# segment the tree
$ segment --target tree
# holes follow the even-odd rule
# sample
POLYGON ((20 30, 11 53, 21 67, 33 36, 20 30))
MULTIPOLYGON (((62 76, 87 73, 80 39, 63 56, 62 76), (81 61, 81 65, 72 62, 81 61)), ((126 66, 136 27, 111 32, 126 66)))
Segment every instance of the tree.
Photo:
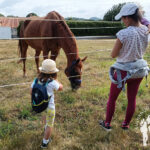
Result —
POLYGON ((26 17, 39 16, 35 13, 29 13, 26 17))
POLYGON ((104 21, 115 21, 115 17, 120 11, 120 10, 125 3, 121 3, 117 5, 115 5, 109 10, 107 11, 109 12, 106 12, 103 18, 104 21))
POLYGON ((6 17, 17 18, 19 16, 9 15, 6 17))
POLYGON ((0 17, 6 17, 4 15, 0 13, 0 17))

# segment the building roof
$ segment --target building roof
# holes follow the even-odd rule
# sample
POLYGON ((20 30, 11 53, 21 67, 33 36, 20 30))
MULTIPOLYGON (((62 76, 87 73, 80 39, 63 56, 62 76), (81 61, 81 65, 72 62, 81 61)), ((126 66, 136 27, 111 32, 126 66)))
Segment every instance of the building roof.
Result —
POLYGON ((12 18, 6 17, 0 17, 0 26, 6 27, 17 28, 19 24, 20 21, 22 21, 26 20, 30 18, 30 19, 34 18, 35 20, 35 16, 33 17, 33 16, 28 18, 24 17, 20 17, 16 18, 10 17, 12 18))

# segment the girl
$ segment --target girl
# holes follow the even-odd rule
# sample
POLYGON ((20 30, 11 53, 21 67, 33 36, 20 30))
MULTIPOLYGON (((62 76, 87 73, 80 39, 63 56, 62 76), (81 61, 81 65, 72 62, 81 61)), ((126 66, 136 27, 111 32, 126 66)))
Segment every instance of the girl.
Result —
POLYGON ((143 77, 147 75, 149 69, 146 61, 144 60, 143 59, 143 55, 145 51, 148 44, 148 28, 140 23, 141 19, 141 17, 138 6, 136 4, 132 3, 126 3, 122 8, 119 13, 115 18, 117 21, 121 18, 123 22, 127 28, 122 30, 117 33, 117 39, 113 49, 111 53, 112 58, 116 58, 117 56, 117 61, 110 69, 110 79, 112 80, 109 97, 107 104, 106 121, 100 120, 99 125, 105 129, 105 130, 110 131, 111 129, 111 122, 115 109, 115 105, 117 98, 119 95, 122 89, 124 89, 124 84, 127 83, 127 91, 128 105, 127 107, 125 119, 122 124, 122 129, 127 129, 129 128, 129 124, 135 111, 136 103, 136 97, 138 90, 140 84, 143 78, 143 77))
MULTIPOLYGON (((41 148, 47 148, 49 142, 51 142, 50 135, 51 137, 52 132, 52 128, 54 124, 55 115, 55 111, 54 94, 54 90, 59 91, 61 91, 63 89, 63 85, 57 80, 56 81, 57 76, 57 72, 59 71, 56 67, 56 62, 50 59, 47 59, 42 62, 42 67, 39 68, 40 72, 39 76, 38 77, 38 82, 41 83, 45 83, 49 80, 51 82, 48 82, 47 87, 47 91, 48 95, 50 98, 47 110, 47 112, 46 116, 42 117, 44 118, 45 128, 44 133, 44 137, 41 146, 41 148)), ((32 94, 32 89, 34 85, 35 80, 34 80, 31 86, 31 96, 32 94)))

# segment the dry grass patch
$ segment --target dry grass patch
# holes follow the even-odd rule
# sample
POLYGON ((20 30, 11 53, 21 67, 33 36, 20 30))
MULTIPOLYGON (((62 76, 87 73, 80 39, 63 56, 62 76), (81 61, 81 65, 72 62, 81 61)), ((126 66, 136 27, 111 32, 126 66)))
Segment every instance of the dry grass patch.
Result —
MULTIPOLYGON (((84 64, 82 81, 83 79, 82 87, 76 92, 71 92, 70 84, 64 73, 66 65, 66 57, 62 49, 57 59, 57 65, 60 70, 58 74, 58 79, 64 84, 64 91, 56 94, 55 103, 56 101, 56 113, 55 128, 52 136, 53 142, 50 144, 49 149, 54 150, 143 150, 142 143, 142 136, 139 129, 139 123, 142 118, 150 114, 149 108, 150 108, 149 100, 150 94, 150 85, 147 89, 145 86, 145 79, 142 83, 137 98, 137 107, 136 112, 132 120, 130 130, 126 132, 121 130, 120 125, 124 118, 127 101, 126 96, 122 93, 118 98, 115 115, 112 122, 114 128, 112 132, 108 133, 101 129, 98 124, 98 120, 105 118, 106 105, 109 92, 110 81, 109 79, 108 72, 110 65, 116 61, 110 58, 110 51, 106 51, 106 49, 112 49, 115 40, 78 40, 77 42, 81 58, 88 55, 88 58, 84 64), (145 110, 142 117, 138 118, 139 114, 145 110), (105 50, 100 52, 95 50, 105 50)), ((36 150, 40 149, 39 146, 43 137, 43 129, 41 121, 42 114, 34 115, 31 111, 29 89, 30 91, 30 83, 25 85, 0 88, 0 148, 3 150, 36 150)), ((27 77, 23 79, 22 64, 17 64, 18 57, 17 46, 17 41, 4 40, 0 42, 0 85, 31 82, 37 76, 36 67, 34 59, 27 59, 26 63, 27 77), (3 59, 16 58, 13 60, 11 59, 7 60, 3 59)), ((150 47, 149 47, 145 58, 150 62, 150 47)), ((28 50, 28 56, 34 56, 34 50, 30 48, 28 50)), ((43 58, 40 58, 40 65, 43 58)), ((148 77, 148 83, 150 80, 148 77)))

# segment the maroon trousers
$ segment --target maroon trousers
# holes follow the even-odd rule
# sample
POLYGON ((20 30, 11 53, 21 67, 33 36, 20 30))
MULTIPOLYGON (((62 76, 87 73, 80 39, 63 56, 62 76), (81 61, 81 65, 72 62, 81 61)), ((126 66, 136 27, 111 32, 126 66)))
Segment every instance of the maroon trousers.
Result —
MULTIPOLYGON (((129 124, 135 111, 136 105, 136 97, 138 90, 140 84, 143 78, 138 78, 136 79, 130 79, 126 81, 127 85, 127 91, 128 105, 127 107, 126 114, 124 122, 125 123, 129 124)), ((115 107, 116 101, 122 89, 117 88, 117 85, 113 83, 111 83, 109 98, 107 104, 106 120, 105 123, 111 123, 112 118, 115 111, 115 107)), ((121 71, 121 75, 123 79, 126 75, 127 74, 126 71, 121 71)), ((117 80, 117 75, 115 72, 114 79, 117 80)))

